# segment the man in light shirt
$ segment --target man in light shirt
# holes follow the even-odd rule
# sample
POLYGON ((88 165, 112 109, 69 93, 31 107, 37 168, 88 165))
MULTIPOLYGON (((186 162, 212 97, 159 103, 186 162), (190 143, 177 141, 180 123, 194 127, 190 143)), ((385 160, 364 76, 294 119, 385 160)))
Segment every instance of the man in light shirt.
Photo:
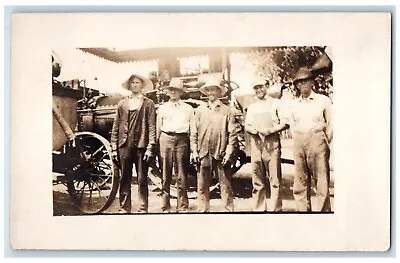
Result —
POLYGON ((194 108, 181 100, 181 96, 185 91, 184 85, 180 79, 172 79, 168 87, 169 101, 162 105, 159 109, 157 115, 157 137, 159 142, 160 148, 162 175, 162 212, 171 212, 170 197, 170 186, 172 178, 172 174, 173 168, 177 178, 176 183, 178 188, 177 207, 177 212, 184 212, 188 210, 189 203, 187 193, 187 183, 188 169, 190 162, 190 153, 189 149, 190 139, 189 135, 195 131, 194 108))
POLYGON ((222 103, 219 99, 227 92, 227 88, 221 85, 220 80, 211 78, 199 90, 208 97, 207 103, 198 107, 195 112, 196 127, 196 131, 191 138, 192 162, 199 163, 200 169, 197 180, 198 192, 197 203, 198 201, 198 212, 210 212, 210 193, 209 188, 214 174, 218 177, 220 185, 222 204, 226 212, 234 212, 234 206, 233 194, 231 182, 232 173, 231 168, 234 152, 238 145, 237 132, 233 115, 230 108, 222 103))
POLYGON ((311 72, 308 68, 300 68, 296 74, 294 83, 300 91, 300 96, 297 101, 293 103, 291 126, 294 142, 294 147, 293 151, 295 164, 295 174, 293 192, 298 211, 303 212, 312 211, 310 194, 311 186, 311 180, 314 180, 316 188, 316 198, 315 211, 321 212, 327 212, 331 211, 329 191, 330 172, 329 163, 330 152, 329 145, 333 135, 332 131, 331 114, 332 105, 330 99, 326 96, 314 93, 312 89, 314 82, 313 76, 311 72))
POLYGON ((256 78, 253 82, 253 88, 256 95, 255 102, 249 105, 245 119, 245 129, 251 136, 250 144, 251 154, 251 161, 253 172, 252 176, 253 188, 254 211, 262 212, 267 211, 267 189, 270 188, 270 192, 271 206, 269 210, 274 212, 278 212, 282 210, 281 188, 281 180, 282 176, 281 167, 281 147, 280 138, 278 132, 286 129, 290 126, 282 122, 278 114, 278 105, 276 100, 267 94, 267 90, 269 86, 269 81, 262 78, 256 78), (269 180, 269 187, 266 185, 267 177, 269 180))
POLYGON ((116 115, 111 133, 111 143, 113 159, 120 166, 122 175, 121 176, 119 194, 120 192, 120 213, 131 213, 131 186, 133 163, 135 165, 138 181, 138 212, 143 213, 148 213, 148 185, 147 181, 148 171, 148 162, 154 155, 156 139, 156 114, 154 102, 143 95, 146 90, 152 89, 152 84, 150 80, 140 75, 134 74, 129 77, 129 79, 122 84, 124 88, 131 91, 131 95, 123 99, 118 103, 116 115))

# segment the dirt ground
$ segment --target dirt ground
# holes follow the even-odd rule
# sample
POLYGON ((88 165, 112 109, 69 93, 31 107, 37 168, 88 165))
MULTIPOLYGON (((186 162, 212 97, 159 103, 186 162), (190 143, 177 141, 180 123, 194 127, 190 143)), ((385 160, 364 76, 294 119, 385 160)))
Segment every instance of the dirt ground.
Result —
MULTIPOLYGON (((234 178, 232 182, 235 195, 235 212, 251 212, 252 206, 253 205, 251 195, 252 187, 251 180, 240 178, 234 178)), ((55 216, 80 215, 80 211, 74 207, 67 192, 59 189, 53 191, 53 208, 55 216)), ((287 177, 285 176, 282 181, 283 212, 295 212, 295 205, 292 193, 293 178, 287 177)), ((153 185, 149 185, 149 213, 161 213, 161 205, 160 190, 153 185)), ((211 212, 223 212, 223 207, 219 198, 219 192, 218 189, 211 195, 211 212)), ((112 205, 102 214, 113 214, 118 213, 119 205, 118 193, 112 205)), ((132 183, 132 193, 133 197, 132 204, 133 214, 137 209, 137 201, 135 197, 137 196, 137 185, 132 183)), ((196 198, 189 198, 189 212, 195 213, 197 208, 196 202, 196 198)), ((334 207, 334 203, 333 184, 330 188, 332 211, 334 207)), ((176 207, 176 199, 172 198, 171 200, 172 212, 176 207)), ((311 198, 313 203, 315 196, 314 194, 311 198)), ((195 192, 190 195, 195 195, 195 192)))

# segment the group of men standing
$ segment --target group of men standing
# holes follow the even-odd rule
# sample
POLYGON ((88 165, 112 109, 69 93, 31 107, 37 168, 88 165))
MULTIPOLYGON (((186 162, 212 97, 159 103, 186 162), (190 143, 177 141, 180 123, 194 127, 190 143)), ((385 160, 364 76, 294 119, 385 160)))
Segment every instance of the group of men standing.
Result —
MULTIPOLYGON (((234 199, 231 181, 232 177, 232 166, 238 146, 238 133, 233 113, 230 107, 219 101, 227 92, 227 88, 221 84, 219 79, 210 79, 199 89, 207 98, 207 102, 194 109, 180 99, 186 88, 180 79, 172 79, 167 87, 170 100, 158 108, 157 115, 154 102, 142 94, 151 83, 147 78, 133 74, 123 85, 132 92, 131 96, 119 101, 111 135, 111 144, 113 152, 113 159, 121 169, 120 196, 121 213, 131 213, 131 184, 133 163, 135 165, 138 181, 138 212, 148 213, 148 194, 147 175, 150 160, 158 154, 162 176, 161 208, 163 212, 171 213, 170 186, 174 172, 178 189, 177 204, 177 212, 187 212, 189 208, 187 189, 188 170, 191 162, 198 167, 197 183, 197 212, 210 212, 210 185, 214 175, 219 180, 222 204, 226 212, 234 212, 234 199)), ((294 147, 295 174, 293 193, 298 211, 311 211, 310 195, 311 187, 310 177, 316 181, 316 204, 314 211, 330 211, 329 192, 329 144, 332 138, 331 119, 331 103, 328 97, 312 92, 313 76, 307 68, 301 68, 296 75, 295 84, 302 94, 293 107, 291 117, 285 121, 280 117, 278 101, 268 96, 269 81, 257 77, 252 84, 256 99, 248 108, 245 118, 245 129, 251 137, 251 156, 254 211, 267 211, 267 194, 269 188, 271 199, 268 211, 282 212, 281 182, 282 178, 281 163, 281 145, 279 133, 290 127, 293 133, 294 147)))

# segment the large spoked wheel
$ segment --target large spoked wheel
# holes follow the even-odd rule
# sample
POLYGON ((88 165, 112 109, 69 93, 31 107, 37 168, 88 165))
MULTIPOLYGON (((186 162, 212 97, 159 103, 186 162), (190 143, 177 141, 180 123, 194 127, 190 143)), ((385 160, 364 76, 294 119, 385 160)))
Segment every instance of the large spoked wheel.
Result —
MULTIPOLYGON (((188 198, 193 199, 197 197, 197 170, 194 166, 190 165, 189 168, 187 182, 187 192, 188 198)), ((148 176, 151 181, 158 189, 162 190, 162 174, 158 160, 155 160, 150 166, 148 176)), ((173 177, 171 181, 170 190, 170 196, 176 198, 177 198, 178 194, 178 190, 176 182, 177 177, 173 172, 173 177)), ((210 192, 214 192, 218 189, 219 185, 218 179, 213 176, 210 187, 210 192)))
POLYGON ((74 203, 80 210, 83 214, 96 214, 105 210, 111 205, 115 198, 119 184, 119 176, 118 169, 113 162, 111 156, 111 148, 109 142, 101 136, 90 132, 81 132, 76 134, 73 144, 73 149, 76 160, 73 166, 69 168, 66 174, 68 191, 74 203))

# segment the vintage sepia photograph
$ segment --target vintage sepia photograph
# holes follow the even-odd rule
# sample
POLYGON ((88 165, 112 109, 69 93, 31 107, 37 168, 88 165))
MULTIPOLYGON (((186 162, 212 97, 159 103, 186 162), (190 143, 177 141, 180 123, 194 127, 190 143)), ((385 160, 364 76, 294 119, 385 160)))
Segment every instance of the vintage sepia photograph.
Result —
POLYGON ((334 172, 331 142, 333 137, 332 116, 333 90, 332 61, 332 48, 328 46, 250 46, 246 47, 170 47, 135 49, 101 48, 72 48, 52 51, 53 137, 53 216, 100 214, 177 213, 301 213, 329 213, 334 211, 334 172))
POLYGON ((22 13, 12 15, 10 55, 10 162, 9 195, 10 247, 15 250, 224 251, 387 251, 391 245, 390 107, 391 97, 391 14, 386 12, 365 13, 359 12, 254 12, 220 13, 216 12, 146 13, 128 11, 121 13, 22 13))

